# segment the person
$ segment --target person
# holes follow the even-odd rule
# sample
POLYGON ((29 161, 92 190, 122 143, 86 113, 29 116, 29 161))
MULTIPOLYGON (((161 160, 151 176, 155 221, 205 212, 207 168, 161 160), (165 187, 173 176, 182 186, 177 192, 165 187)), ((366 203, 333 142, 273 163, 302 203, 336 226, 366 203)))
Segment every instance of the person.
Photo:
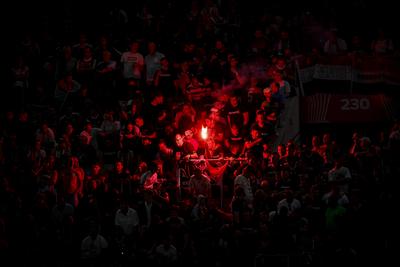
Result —
POLYGON ((158 266, 173 266, 176 264, 178 257, 178 252, 175 246, 171 243, 171 239, 167 236, 162 239, 162 240, 159 245, 155 248, 155 257, 158 264, 158 266))
POLYGON ((349 192, 349 188, 351 179, 352 178, 350 170, 347 167, 343 166, 343 160, 341 159, 336 159, 333 167, 328 173, 328 181, 332 183, 334 182, 339 184, 340 186, 340 190, 344 192, 349 192))
POLYGON ((236 177, 234 181, 235 192, 237 187, 239 187, 243 188, 244 194, 244 198, 246 201, 248 206, 252 208, 253 198, 253 192, 250 179, 250 176, 252 172, 252 168, 248 166, 247 166, 242 169, 242 173, 236 176, 236 177))
POLYGON ((345 40, 337 36, 337 29, 332 29, 330 32, 328 40, 324 43, 324 48, 323 46, 324 52, 325 54, 330 55, 336 55, 341 54, 347 51, 347 44, 345 40))
POLYGON ((153 226, 157 224, 159 220, 158 218, 162 215, 161 213, 162 211, 160 205, 156 202, 154 200, 154 192, 151 190, 145 190, 143 194, 144 200, 143 202, 139 204, 138 209, 138 214, 142 232, 144 233, 148 230, 152 229, 153 226))
POLYGON ((200 195, 202 195, 206 197, 210 197, 211 195, 211 187, 210 178, 204 174, 200 168, 195 168, 194 173, 190 178, 189 183, 189 189, 192 196, 196 198, 200 195))
POLYGON ((81 254, 81 259, 84 266, 101 266, 103 260, 106 253, 106 249, 108 248, 108 243, 106 239, 99 232, 99 228, 97 225, 90 227, 89 233, 81 242, 80 250, 81 254))
POLYGON ((137 236, 139 224, 140 223, 138 214, 136 210, 130 207, 127 199, 122 199, 120 202, 120 207, 115 214, 115 218, 114 223, 116 230, 117 243, 121 254, 130 253, 135 249, 135 237, 137 236))

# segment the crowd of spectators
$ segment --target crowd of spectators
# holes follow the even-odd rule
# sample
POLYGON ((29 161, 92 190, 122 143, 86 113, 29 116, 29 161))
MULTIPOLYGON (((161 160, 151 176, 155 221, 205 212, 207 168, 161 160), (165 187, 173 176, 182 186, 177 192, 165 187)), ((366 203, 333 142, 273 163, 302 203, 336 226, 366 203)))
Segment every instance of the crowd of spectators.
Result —
MULTIPOLYGON (((353 130, 347 141, 337 140, 334 132, 315 135, 305 132, 297 139, 276 145, 281 119, 289 99, 298 96, 295 63, 297 57, 304 56, 311 63, 317 56, 359 53, 398 56, 398 44, 381 28, 374 37, 361 32, 343 32, 335 9, 300 9, 296 12, 280 7, 234 1, 193 0, 189 1, 141 1, 134 7, 119 5, 104 9, 87 8, 75 18, 67 3, 57 20, 52 13, 43 14, 36 28, 24 30, 15 42, 7 86, 9 94, 0 124, 0 254, 2 259, 9 259, 13 266, 36 263, 40 266, 64 266, 78 263, 84 266, 125 266, 135 264, 162 266, 227 266, 231 265, 282 266, 291 257, 293 266, 335 266, 339 264, 357 264, 388 259, 393 248, 395 223, 396 178, 399 174, 400 123, 394 121, 390 127, 369 133, 353 130), (207 129, 207 136, 201 136, 202 127, 207 129)), ((362 1, 351 1, 353 10, 367 11, 362 1)))

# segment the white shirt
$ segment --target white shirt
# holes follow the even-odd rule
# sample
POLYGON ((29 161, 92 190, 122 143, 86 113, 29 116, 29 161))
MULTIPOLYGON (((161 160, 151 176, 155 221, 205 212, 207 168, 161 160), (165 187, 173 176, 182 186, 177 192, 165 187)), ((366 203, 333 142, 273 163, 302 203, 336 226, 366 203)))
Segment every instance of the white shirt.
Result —
POLYGON ((347 44, 343 39, 339 38, 338 37, 336 42, 332 42, 331 40, 327 40, 324 45, 324 52, 327 54, 338 54, 338 53, 343 51, 347 51, 347 44))
POLYGON ((165 57, 162 53, 158 52, 155 52, 155 54, 150 54, 146 55, 145 59, 146 69, 146 80, 148 81, 152 81, 154 80, 154 76, 157 70, 160 69, 160 60, 165 57))
POLYGON ((89 258, 94 258, 100 256, 102 249, 104 249, 108 247, 108 243, 104 237, 100 235, 97 235, 95 239, 94 239, 90 236, 85 237, 82 241, 81 244, 81 256, 86 259, 89 258))
POLYGON ((336 181, 340 181, 344 179, 351 179, 351 175, 350 171, 347 167, 341 166, 342 167, 338 168, 335 167, 329 171, 328 176, 328 181, 332 182, 336 181))
POLYGON ((128 52, 124 52, 121 57, 121 62, 123 65, 123 77, 127 79, 130 78, 141 79, 141 74, 140 67, 138 66, 143 66, 144 64, 144 59, 142 54, 138 53, 133 53, 129 51, 128 52))
POLYGON ((177 249, 172 245, 171 245, 168 247, 162 244, 161 244, 155 248, 157 249, 155 250, 158 256, 161 256, 162 260, 163 258, 162 262, 172 262, 176 260, 177 258, 177 249))
POLYGON ((250 182, 250 179, 242 175, 238 175, 235 179, 234 182, 234 186, 238 185, 244 189, 245 196, 246 202, 247 200, 250 204, 253 200, 253 196, 252 189, 250 182))
MULTIPOLYGON (((337 203, 341 206, 345 206, 345 205, 349 204, 349 199, 345 193, 343 191, 338 197, 337 203)), ((329 200, 332 195, 332 192, 328 192, 323 196, 322 201, 326 203, 327 205, 329 200)))
POLYGON ((288 214, 290 214, 295 211, 301 208, 301 204, 300 201, 294 198, 291 203, 288 202, 286 198, 285 198, 278 203, 277 208, 278 213, 279 213, 281 208, 284 207, 286 207, 288 211, 288 214))
POLYGON ((138 225, 139 225, 139 220, 137 212, 133 209, 128 207, 128 211, 126 215, 119 209, 116 213, 115 218, 115 224, 116 226, 120 226, 123 230, 124 234, 129 235, 133 233, 134 228, 138 225))

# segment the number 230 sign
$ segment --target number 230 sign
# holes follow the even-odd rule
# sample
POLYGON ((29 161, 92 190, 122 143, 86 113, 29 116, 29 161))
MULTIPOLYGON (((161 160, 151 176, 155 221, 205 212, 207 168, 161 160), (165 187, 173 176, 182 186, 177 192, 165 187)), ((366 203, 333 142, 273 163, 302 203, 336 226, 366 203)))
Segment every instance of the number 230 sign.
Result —
POLYGON ((340 98, 341 105, 340 107, 342 111, 349 111, 362 110, 366 110, 370 109, 371 105, 370 100, 367 98, 342 98, 341 100, 340 98))

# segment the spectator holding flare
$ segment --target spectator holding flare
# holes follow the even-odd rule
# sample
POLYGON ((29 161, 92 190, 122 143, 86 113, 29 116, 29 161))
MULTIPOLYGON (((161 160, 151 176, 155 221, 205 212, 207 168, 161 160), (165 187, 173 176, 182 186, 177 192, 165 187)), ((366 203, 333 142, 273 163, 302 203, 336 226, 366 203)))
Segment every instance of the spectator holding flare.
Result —
MULTIPOLYGON (((292 79, 287 80, 285 72, 293 74, 293 59, 290 48, 297 52, 299 41, 291 38, 289 44, 287 33, 295 32, 300 34, 303 29, 303 23, 297 28, 298 18, 290 18, 276 17, 272 14, 267 14, 255 22, 260 30, 257 34, 262 38, 252 43, 251 47, 256 48, 255 52, 262 57, 267 56, 272 56, 271 62, 273 66, 269 76, 265 78, 263 58, 255 59, 257 66, 253 65, 251 59, 245 57, 242 45, 247 45, 247 40, 241 40, 237 34, 229 29, 221 36, 214 36, 215 30, 219 23, 216 6, 210 1, 192 10, 194 19, 189 32, 184 24, 178 30, 174 38, 160 38, 162 47, 169 53, 177 53, 165 60, 155 52, 147 54, 145 66, 143 57, 134 59, 128 54, 128 59, 121 57, 122 77, 107 75, 108 70, 116 71, 114 67, 108 68, 107 59, 97 66, 96 83, 107 88, 111 85, 120 85, 119 78, 128 83, 127 94, 129 101, 125 104, 116 105, 113 101, 95 102, 92 107, 88 109, 81 105, 78 113, 74 102, 79 102, 70 97, 67 103, 63 102, 67 97, 79 91, 79 85, 76 89, 73 82, 61 79, 68 70, 75 71, 76 59, 71 58, 71 50, 67 48, 65 60, 58 60, 55 73, 56 79, 59 83, 57 87, 62 94, 59 103, 68 105, 68 114, 64 114, 38 111, 31 111, 32 121, 48 121, 52 128, 55 123, 54 129, 63 129, 69 122, 76 130, 85 127, 86 121, 92 121, 94 127, 100 127, 105 112, 107 118, 103 124, 103 130, 108 133, 109 141, 115 136, 116 145, 111 152, 111 162, 107 162, 115 165, 115 156, 124 161, 121 165, 122 173, 114 171, 99 174, 95 169, 92 173, 87 170, 87 174, 98 177, 84 178, 85 185, 82 191, 79 172, 66 167, 66 163, 69 156, 79 157, 79 165, 89 169, 94 162, 106 163, 98 159, 110 146, 96 146, 97 131, 89 126, 82 133, 80 142, 76 140, 74 131, 70 131, 62 136, 66 143, 61 142, 57 149, 56 163, 52 163, 51 149, 47 149, 49 153, 42 153, 41 143, 37 144, 36 150, 30 150, 30 157, 28 161, 19 160, 20 153, 26 154, 28 145, 32 144, 35 133, 29 135, 26 127, 18 127, 17 134, 11 120, 1 125, 0 138, 2 142, 2 165, 0 171, 15 188, 10 190, 1 185, 0 206, 16 212, 6 219, 6 224, 11 226, 10 241, 21 233, 12 229, 24 229, 21 240, 30 233, 28 227, 19 227, 24 217, 34 217, 34 221, 38 221, 44 218, 40 213, 44 213, 55 206, 68 215, 68 210, 63 210, 61 205, 55 205, 51 205, 51 196, 47 201, 44 197, 40 200, 48 203, 43 205, 32 214, 24 212, 23 206, 29 212, 31 207, 29 191, 49 192, 47 185, 42 183, 43 174, 48 175, 54 170, 60 174, 59 182, 55 185, 60 200, 66 194, 67 200, 70 204, 64 206, 74 208, 76 192, 80 201, 78 211, 85 211, 74 214, 78 222, 84 221, 88 216, 87 211, 92 210, 93 205, 85 205, 85 200, 94 201, 90 203, 99 203, 99 213, 106 229, 117 224, 121 231, 119 233, 111 231, 103 235, 108 238, 116 238, 116 242, 110 242, 110 246, 118 249, 125 254, 125 247, 134 248, 135 234, 125 233, 121 226, 125 218, 131 213, 129 208, 120 217, 122 221, 117 220, 113 222, 111 218, 117 217, 115 212, 118 208, 116 205, 118 194, 109 194, 107 189, 110 185, 121 193, 134 192, 123 197, 129 197, 133 208, 137 208, 139 220, 133 219, 129 227, 135 233, 139 221, 143 225, 151 225, 150 235, 144 235, 143 241, 154 247, 151 251, 157 254, 155 259, 160 259, 159 264, 177 264, 175 255, 183 256, 183 266, 193 264, 196 259, 200 259, 206 263, 214 262, 214 253, 208 253, 209 244, 217 244, 225 249, 217 256, 222 258, 220 263, 225 264, 236 260, 234 251, 241 251, 243 245, 250 249, 253 239, 232 240, 236 237, 245 237, 245 231, 251 229, 263 234, 263 252, 287 247, 291 237, 296 236, 296 243, 302 248, 302 235, 308 230, 290 226, 318 226, 319 219, 326 216, 329 229, 334 229, 334 233, 340 234, 340 228, 338 224, 343 213, 340 207, 326 207, 321 201, 325 202, 337 196, 341 197, 335 202, 341 205, 345 202, 349 202, 349 209, 353 208, 352 213, 359 213, 354 205, 354 196, 352 190, 344 194, 343 184, 337 185, 340 180, 340 168, 331 166, 330 161, 338 155, 337 150, 327 136, 322 144, 314 144, 313 153, 307 144, 301 158, 297 160, 298 149, 290 142, 279 147, 279 156, 275 151, 271 151, 272 147, 270 138, 265 138, 264 134, 272 130, 285 104, 290 105, 286 99, 293 95, 293 91, 289 90, 285 80, 291 85, 292 79), (178 185, 186 185, 186 180, 194 168, 193 160, 186 160, 197 157, 199 150, 196 145, 199 141, 196 130, 201 128, 202 124, 207 124, 209 137, 206 141, 207 147, 204 158, 215 158, 224 157, 224 145, 229 149, 228 155, 235 157, 241 156, 244 144, 243 134, 247 135, 249 130, 254 134, 250 141, 257 141, 253 147, 249 141, 246 146, 248 151, 256 152, 264 161, 263 170, 256 174, 252 173, 259 169, 258 163, 252 163, 254 159, 248 159, 249 168, 254 170, 249 173, 237 168, 236 159, 229 160, 212 160, 217 164, 224 162, 229 168, 213 167, 217 171, 223 169, 217 176, 210 163, 208 171, 212 174, 212 178, 223 179, 223 200, 231 197, 231 192, 235 191, 235 196, 232 205, 232 212, 228 216, 222 217, 223 210, 216 212, 212 206, 213 200, 211 194, 207 192, 210 202, 210 206, 206 205, 203 196, 197 191, 209 191, 209 181, 203 180, 204 170, 199 175, 201 181, 197 184, 196 176, 192 179, 194 195, 198 195, 200 203, 194 210, 198 210, 193 219, 200 220, 206 231, 221 228, 222 223, 229 222, 234 218, 234 225, 224 226, 224 240, 219 239, 212 235, 196 235, 191 219, 191 211, 193 206, 186 194, 169 199, 165 192, 169 190, 167 183, 162 183, 161 177, 169 181, 182 177, 183 182, 178 185), (271 207, 278 208, 278 213, 276 217, 267 223, 268 218, 252 217, 252 211, 249 207, 249 200, 252 192, 263 192, 255 190, 265 190, 265 198, 258 193, 262 197, 256 203, 254 211, 258 214, 260 209, 268 215, 271 207), (179 75, 180 99, 173 97, 168 101, 162 101, 163 97, 154 90, 153 86, 158 87, 156 91, 161 91, 169 87, 174 88, 174 70, 178 63, 182 63, 179 75), (162 208, 169 208, 176 204, 180 209, 174 209, 187 223, 188 231, 184 230, 186 236, 181 238, 179 223, 175 217, 168 219, 164 210, 156 211, 158 202, 162 203, 162 208), (242 90, 233 99, 225 98, 225 92, 228 86, 245 88, 236 75, 236 71, 245 82, 251 77, 251 90, 242 90), (325 174, 321 160, 323 155, 327 162, 325 169, 333 182, 337 187, 323 197, 325 181, 320 178, 325 174), (120 111, 119 108, 132 112, 125 117, 120 126, 114 125, 117 121, 110 117, 109 110, 120 111), (261 104, 257 99, 260 95, 258 83, 264 82, 270 86, 265 92, 266 103, 262 104, 260 113, 257 112, 261 104), (39 181, 33 182, 29 185, 35 188, 27 187, 28 182, 18 180, 32 170, 38 174, 39 181), (142 191, 147 188, 153 188, 157 195, 153 201, 148 201, 148 197, 144 191, 144 199, 142 203, 142 191), (124 183, 115 182, 121 178, 128 181, 135 180, 137 183, 132 191, 127 191, 124 183), (151 171, 144 175, 147 171, 145 166, 152 163, 155 159, 162 160, 163 167, 159 169, 150 167, 151 171), (278 193, 285 186, 289 186, 293 191, 293 196, 283 196, 278 193), (148 95, 142 95, 140 80, 148 80, 148 95), (236 56, 248 63, 246 72, 239 67, 236 56), (279 55, 267 55, 272 48, 266 41, 271 41, 279 55), (121 156, 120 149, 128 149, 135 152, 126 157, 121 156), (180 106, 184 95, 194 102, 180 106), (162 236, 158 233, 166 228, 166 233, 173 237, 170 242, 166 239, 168 235, 162 236), (129 166, 130 171, 135 173, 133 179, 124 170, 124 166, 129 166), (302 217, 301 221, 295 216, 290 216, 293 210, 302 217), (210 25, 195 25, 197 20, 205 22, 210 25), (231 135, 226 135, 227 129, 228 122, 230 127, 231 135), (258 142, 260 135, 264 137, 260 147, 258 142), (202 27, 211 25, 206 34, 202 27), (174 167, 177 159, 179 168, 176 173, 174 167), (133 64, 131 60, 143 61, 141 64, 133 64), (266 38, 262 36, 265 26, 267 27, 266 38), (278 79, 279 72, 283 73, 283 79, 278 79), (172 148, 170 144, 174 141, 178 144, 172 148), (231 190, 234 181, 237 190, 231 190), (136 139, 142 141, 137 144, 132 144, 136 139), (142 186, 137 185, 142 176, 142 186), (278 72, 277 76, 272 75, 273 70, 278 72), (58 120, 52 116, 64 116, 58 120), (214 104, 212 97, 219 101, 214 104), (292 203, 298 204, 295 198, 301 203, 297 206, 292 203), (287 153, 284 152, 283 147, 287 147, 287 153), (210 114, 206 111, 213 107, 210 114), (122 141, 117 137, 121 137, 120 132, 123 136, 122 141), (184 49, 176 48, 184 45, 184 49), (265 120, 267 116, 270 126, 265 120), (236 54, 230 53, 230 48, 236 54), (191 106, 196 104, 196 110, 191 106), (258 129, 253 132, 253 126, 258 129), (283 25, 290 27, 286 30, 283 25), (159 236, 162 241, 156 240, 159 236), (220 111, 224 117, 219 116, 220 111), (19 173, 20 170, 28 172, 19 173), (212 18, 217 18, 213 23, 212 18), (273 79, 268 81, 263 78, 273 79), (221 81, 225 78, 225 84, 221 81), (252 219, 256 219, 254 225, 252 219), (204 254, 211 257, 203 257, 204 254), (174 120, 175 124, 169 123, 174 120), (96 153, 92 154, 94 148, 96 153), (131 124, 134 120, 136 124, 131 124), (338 172, 338 176, 333 175, 338 172), (103 194, 98 194, 101 190, 103 194), (236 232, 231 232, 232 228, 236 232), (149 70, 152 74, 148 75, 149 70)), ((388 150, 392 153, 385 158, 385 154, 375 153, 373 147, 373 139, 369 145, 360 136, 356 138, 351 154, 356 164, 347 166, 350 177, 356 169, 359 175, 368 177, 369 184, 363 184, 369 191, 381 196, 380 187, 376 186, 378 182, 390 190, 395 190, 388 185, 391 177, 397 177, 398 153, 398 126, 391 134, 387 134, 390 140, 382 141, 382 151, 385 152, 386 147, 384 143, 388 141, 388 150), (378 162, 384 166, 385 174, 389 174, 383 179, 378 179, 379 171, 371 162, 378 162), (386 167, 387 161, 391 166, 386 167)), ((172 13, 152 9, 154 16, 150 19, 154 22, 145 34, 143 42, 148 42, 147 36, 159 37, 168 33, 164 32, 152 32, 161 21, 167 25, 171 25, 168 16, 163 15, 172 13)), ((53 84, 52 80, 45 80, 51 76, 46 72, 45 76, 35 77, 43 71, 31 60, 29 65, 31 78, 38 81, 44 86, 53 84)), ((132 42, 123 30, 117 33, 112 33, 114 38, 118 35, 120 40, 111 40, 113 45, 119 43, 132 42)), ((86 245, 83 245, 83 257, 92 257, 97 258, 98 250, 91 247, 88 251, 86 245)), ((236 254, 246 260, 253 258, 255 250, 236 254)), ((82 37, 78 58, 82 59, 82 53, 87 45, 87 41, 82 37)), ((14 244, 25 244, 22 242, 11 242, 11 252, 17 251, 20 247, 14 244)), ((50 68, 45 70, 51 72, 51 60, 40 58, 40 62, 46 62, 50 68)), ((86 236, 87 240, 97 240, 99 235, 93 231, 93 236, 86 236)), ((176 6, 178 1, 167 1, 168 9, 176 6)), ((111 47, 103 43, 99 52, 107 51, 111 47)), ((59 141, 61 136, 59 131, 54 131, 54 140, 59 141)), ((312 227, 312 234, 320 235, 321 231, 316 227, 312 227)), ((333 55, 341 54, 341 51, 334 51, 333 44, 329 52, 333 55)), ((334 244, 330 240, 321 240, 327 246, 334 244)), ((180 17, 173 17, 173 24, 179 23, 180 17)), ((90 81, 86 80, 83 86, 90 89, 90 81)), ((106 247, 105 242, 99 242, 101 251, 106 247)), ((319 25, 309 25, 315 27, 309 31, 318 31, 319 25)), ((392 49, 377 54, 387 55, 392 49)), ((95 59, 100 60, 100 54, 96 53, 95 59)), ((364 206, 369 207, 369 196, 364 206)), ((303 137, 309 138, 307 133, 302 132, 303 137)), ((138 47, 134 47, 133 52, 138 53, 138 47)), ((178 12, 185 7, 178 5, 178 12)), ((345 156, 349 155, 348 150, 344 149, 345 156)), ((382 198, 382 203, 390 199, 382 198)), ((76 236, 76 232, 72 232, 71 236, 76 236)), ((340 235, 331 235, 335 239, 340 235)), ((63 47, 67 42, 59 44, 63 47)), ((240 30, 248 31, 247 27, 240 30)), ((232 15, 228 9, 228 16, 232 15)), ((335 132, 332 132, 333 136, 337 136, 335 132)), ((65 249, 66 254, 71 252, 65 249)), ((23 50, 29 49, 27 45, 23 50)), ((58 249, 58 244, 53 244, 58 249)), ((195 175, 199 174, 196 169, 195 175)), ((350 182, 345 179, 344 183, 350 182)))

